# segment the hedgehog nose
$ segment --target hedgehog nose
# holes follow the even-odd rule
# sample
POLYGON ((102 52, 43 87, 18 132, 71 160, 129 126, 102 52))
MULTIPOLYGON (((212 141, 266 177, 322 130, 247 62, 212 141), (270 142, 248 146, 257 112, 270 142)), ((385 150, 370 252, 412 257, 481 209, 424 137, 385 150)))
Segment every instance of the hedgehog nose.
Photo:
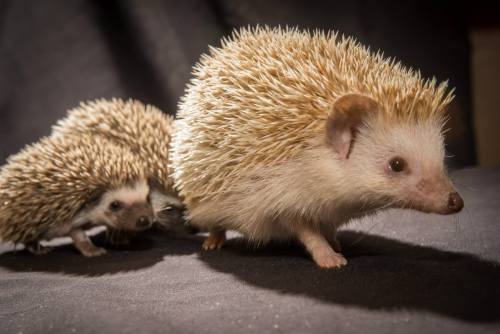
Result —
POLYGON ((147 216, 141 216, 137 221, 136 225, 138 229, 139 228, 148 228, 151 224, 151 222, 147 216))
POLYGON ((464 205, 463 199, 461 197, 457 192, 451 192, 448 199, 448 209, 450 209, 451 213, 455 213, 461 211, 464 205))

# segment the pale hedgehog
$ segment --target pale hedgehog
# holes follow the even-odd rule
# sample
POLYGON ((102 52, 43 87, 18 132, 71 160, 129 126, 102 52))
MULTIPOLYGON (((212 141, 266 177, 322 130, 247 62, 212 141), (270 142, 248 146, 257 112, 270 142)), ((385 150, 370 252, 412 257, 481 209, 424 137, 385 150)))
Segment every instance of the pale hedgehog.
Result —
POLYGON ((170 176, 171 172, 168 165, 170 139, 172 135, 172 128, 173 118, 153 106, 144 104, 135 100, 124 101, 120 99, 114 99, 108 100, 100 99, 98 100, 81 103, 80 106, 69 111, 67 116, 56 123, 52 129, 52 136, 82 135, 87 136, 102 136, 115 144, 127 148, 143 162, 145 167, 145 173, 148 177, 151 188, 150 198, 155 212, 155 220, 169 230, 182 231, 185 226, 179 223, 182 221, 183 205, 173 186, 173 182, 170 176))
POLYGON ((76 248, 85 256, 97 256, 106 253, 104 249, 96 247, 85 234, 85 230, 91 227, 101 225, 120 230, 141 230, 150 227, 154 217, 153 209, 148 200, 149 188, 146 177, 144 163, 130 152, 127 148, 120 147, 103 137, 77 136, 44 137, 38 142, 26 147, 20 152, 8 158, 7 164, 0 169, 0 240, 22 243, 32 252, 39 254, 45 253, 48 249, 41 246, 40 241, 65 236, 71 237, 76 248))
POLYGON ((369 50, 350 38, 339 37, 337 33, 309 32, 286 28, 255 28, 236 31, 231 38, 223 39, 221 48, 212 48, 194 68, 194 75, 181 102, 171 147, 171 164, 175 183, 184 199, 191 223, 211 231, 204 243, 204 249, 220 248, 225 239, 224 230, 237 230, 252 241, 265 242, 274 239, 295 239, 302 243, 318 265, 327 268, 346 264, 336 237, 337 228, 353 219, 390 207, 402 207, 443 214, 456 213, 462 209, 463 201, 454 188, 445 170, 443 137, 444 111, 452 98, 446 83, 437 84, 435 79, 425 81, 419 73, 369 50))

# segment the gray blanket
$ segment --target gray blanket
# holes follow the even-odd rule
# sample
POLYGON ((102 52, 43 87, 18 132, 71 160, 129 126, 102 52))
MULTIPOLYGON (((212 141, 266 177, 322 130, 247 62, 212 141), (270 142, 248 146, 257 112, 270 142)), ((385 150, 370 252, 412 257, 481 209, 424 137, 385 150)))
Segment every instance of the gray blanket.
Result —
MULTIPOLYGON (((202 237, 172 238, 155 232, 138 237, 130 248, 113 250, 103 257, 90 259, 82 257, 64 240, 57 241, 60 246, 47 256, 35 257, 22 250, 14 251, 11 245, 0 245, 0 332, 5 333, 95 333, 158 333, 173 332, 196 333, 279 333, 284 332, 359 333, 390 332, 421 333, 425 332, 448 333, 500 332, 500 170, 470 169, 455 173, 456 182, 466 202, 466 210, 459 215, 446 217, 399 210, 392 210, 350 225, 339 235, 349 264, 340 270, 319 270, 299 246, 294 244, 272 244, 258 250, 235 235, 222 251, 204 252, 200 250, 202 237)), ((97 243, 104 242, 101 234, 94 237, 97 243)))

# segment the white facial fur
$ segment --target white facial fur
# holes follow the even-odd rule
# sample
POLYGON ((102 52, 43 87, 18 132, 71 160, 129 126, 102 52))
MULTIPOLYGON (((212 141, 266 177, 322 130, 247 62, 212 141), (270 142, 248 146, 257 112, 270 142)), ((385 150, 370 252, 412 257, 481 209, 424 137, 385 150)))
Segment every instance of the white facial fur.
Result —
POLYGON ((373 194, 375 200, 378 195, 381 201, 387 200, 387 204, 393 204, 393 206, 409 207, 428 212, 444 213, 451 213, 448 207, 449 194, 455 191, 446 173, 444 165, 444 144, 441 129, 441 123, 437 120, 429 120, 425 122, 404 122, 400 124, 388 124, 377 118, 372 118, 361 127, 352 148, 351 156, 345 162, 346 166, 345 171, 358 184, 368 192, 373 194), (404 170, 400 172, 393 172, 389 165, 390 160, 396 157, 401 158, 404 163, 404 170))
POLYGON ((98 204, 82 210, 74 219, 72 225, 76 226, 89 223, 94 224, 103 224, 110 227, 122 229, 132 229, 132 227, 135 222, 130 222, 127 227, 120 225, 123 223, 117 218, 119 214, 114 214, 110 212, 110 207, 113 202, 117 201, 124 207, 131 207, 135 205, 148 216, 152 216, 152 210, 147 202, 147 198, 149 193, 149 187, 146 181, 144 180, 131 185, 124 186, 104 193, 99 200, 98 204))

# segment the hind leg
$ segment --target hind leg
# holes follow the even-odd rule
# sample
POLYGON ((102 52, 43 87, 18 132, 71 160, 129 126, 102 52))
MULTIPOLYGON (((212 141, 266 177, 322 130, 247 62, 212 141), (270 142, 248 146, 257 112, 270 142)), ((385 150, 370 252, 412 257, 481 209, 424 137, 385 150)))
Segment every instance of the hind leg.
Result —
POLYGON ((225 231, 225 230, 218 229, 214 229, 209 231, 209 234, 207 238, 203 243, 202 248, 205 250, 211 250, 220 249, 223 245, 226 240, 225 231))
POLYGON ((54 248, 41 245, 38 241, 31 241, 33 242, 29 242, 25 243, 25 248, 30 252, 35 255, 44 255, 50 252, 50 251, 54 248))

